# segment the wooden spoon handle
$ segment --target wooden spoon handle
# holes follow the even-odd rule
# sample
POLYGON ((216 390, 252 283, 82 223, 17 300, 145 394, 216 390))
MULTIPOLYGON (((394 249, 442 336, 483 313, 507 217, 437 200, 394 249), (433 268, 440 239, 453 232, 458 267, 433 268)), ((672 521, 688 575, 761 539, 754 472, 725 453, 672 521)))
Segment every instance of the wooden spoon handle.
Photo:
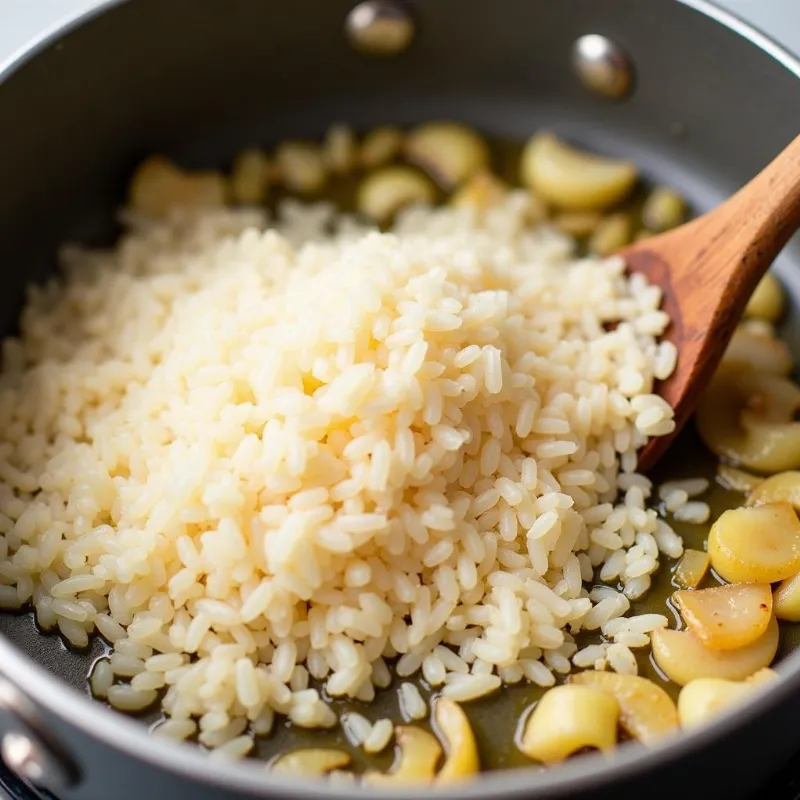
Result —
MULTIPOLYGON (((655 389, 675 410, 675 419, 678 431, 692 413, 699 393, 710 379, 756 285, 785 244, 800 226, 800 140, 799 136, 772 162, 750 182, 719 207, 695 220, 672 231, 632 245, 623 253, 631 270, 642 272, 664 290, 663 307, 672 321, 665 337, 677 345, 680 354, 674 374, 655 389)), ((650 441, 640 454, 640 467, 646 470, 669 444, 670 436, 650 441)))

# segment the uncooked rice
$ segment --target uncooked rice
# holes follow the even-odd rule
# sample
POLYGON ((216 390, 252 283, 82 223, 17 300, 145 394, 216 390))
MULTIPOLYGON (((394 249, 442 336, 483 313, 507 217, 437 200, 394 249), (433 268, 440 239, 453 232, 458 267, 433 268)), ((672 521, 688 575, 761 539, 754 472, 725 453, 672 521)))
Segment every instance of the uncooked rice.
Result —
MULTIPOLYGON (((0 606, 14 609, 32 603, 40 623, 81 648, 96 630, 115 646, 110 659, 99 662, 90 681, 94 692, 121 710, 137 711, 162 698, 164 735, 179 739, 194 735, 227 758, 242 757, 282 714, 301 727, 331 727, 340 721, 309 680, 323 681, 329 695, 369 700, 391 681, 388 659, 402 676, 421 672, 453 700, 466 701, 497 691, 503 677, 549 686, 574 664, 636 672, 636 659, 622 641, 579 651, 573 637, 583 629, 607 631, 648 588, 662 551, 674 559, 683 551, 679 537, 644 504, 653 487, 635 471, 637 450, 649 437, 673 430, 672 411, 652 390, 674 366, 676 353, 656 340, 668 323, 659 292, 640 275, 626 276, 622 259, 575 259, 571 241, 551 228, 528 226, 528 196, 514 191, 503 204, 480 215, 473 209, 411 209, 388 235, 372 231, 322 205, 286 204, 276 229, 257 211, 210 211, 157 222, 127 217, 129 231, 114 251, 65 250, 63 281, 31 288, 18 337, 4 342, 0 411, 0 606), (586 590, 594 569, 623 592, 586 590)), ((392 734, 386 719, 368 729, 352 716, 345 728, 370 751, 382 750, 392 734)), ((648 625, 616 629, 634 643, 653 629, 648 625)), ((405 710, 420 698, 403 684, 405 710)), ((697 486, 671 486, 693 497, 697 486)))

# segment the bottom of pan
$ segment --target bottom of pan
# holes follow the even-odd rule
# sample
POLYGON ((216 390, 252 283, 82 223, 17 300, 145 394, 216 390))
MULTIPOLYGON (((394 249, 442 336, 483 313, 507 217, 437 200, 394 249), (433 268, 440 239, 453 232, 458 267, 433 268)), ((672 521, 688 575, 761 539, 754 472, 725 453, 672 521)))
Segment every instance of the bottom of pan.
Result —
MULTIPOLYGON (((702 132, 665 130, 659 139, 639 135, 639 131, 609 124, 600 129, 593 125, 588 113, 559 106, 538 105, 534 107, 496 95, 481 108, 481 119, 488 113, 496 134, 521 139, 531 131, 550 125, 559 133, 599 150, 626 155, 639 164, 649 178, 675 186, 700 210, 714 206, 735 187, 733 176, 708 174, 694 151, 695 140, 702 132)), ((30 615, 0 615, 0 632, 31 658, 84 695, 88 695, 87 676, 95 660, 107 652, 103 642, 96 638, 84 653, 69 651, 55 635, 42 636, 37 630, 30 615)), ((371 121, 359 116, 360 110, 369 106, 354 98, 314 108, 313 119, 297 113, 275 114, 271 120, 270 136, 279 137, 283 132, 311 136, 320 131, 335 114, 335 110, 359 127, 366 127, 371 121)), ((383 113, 382 119, 408 123, 438 116, 448 116, 483 126, 468 104, 453 97, 446 99, 432 96, 421 103, 419 98, 392 97, 394 108, 379 112, 372 108, 370 114, 383 113)), ((186 143, 174 153, 165 147, 166 153, 189 167, 221 163, 245 141, 262 141, 259 130, 230 129, 217 136, 186 143)), ((800 755, 799 751, 783 774, 752 796, 800 800, 800 755)), ((796 312, 800 309, 800 250, 795 242, 782 257, 778 268, 796 312)), ((114 228, 107 208, 104 216, 85 212, 86 227, 70 227, 69 232, 78 238, 92 239, 92 235, 80 236, 84 230, 111 232, 114 228)), ((3 790, 12 798, 51 800, 50 796, 27 792, 19 783, 4 785, 4 777, 0 773, 0 800, 5 800, 3 790)), ((796 354, 800 354, 800 314, 794 313, 789 328, 783 334, 796 354)), ((798 739, 785 742, 786 753, 800 747, 800 734, 794 734, 798 739)), ((149 725, 156 717, 145 717, 140 720, 143 725, 149 725)), ((798 646, 799 625, 791 643, 798 646)), ((280 744, 273 739, 270 746, 280 748, 280 744)))

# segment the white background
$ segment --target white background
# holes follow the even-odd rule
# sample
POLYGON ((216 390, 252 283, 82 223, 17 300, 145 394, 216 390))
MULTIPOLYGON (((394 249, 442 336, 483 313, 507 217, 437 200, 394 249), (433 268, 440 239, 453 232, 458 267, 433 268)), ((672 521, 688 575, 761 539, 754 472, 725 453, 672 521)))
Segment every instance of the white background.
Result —
MULTIPOLYGON (((63 18, 97 5, 97 0, 0 0, 0 63, 20 47, 43 30, 55 24, 63 18)), ((794 52, 800 55, 800 0, 717 0, 718 5, 725 7, 757 26, 794 52)))

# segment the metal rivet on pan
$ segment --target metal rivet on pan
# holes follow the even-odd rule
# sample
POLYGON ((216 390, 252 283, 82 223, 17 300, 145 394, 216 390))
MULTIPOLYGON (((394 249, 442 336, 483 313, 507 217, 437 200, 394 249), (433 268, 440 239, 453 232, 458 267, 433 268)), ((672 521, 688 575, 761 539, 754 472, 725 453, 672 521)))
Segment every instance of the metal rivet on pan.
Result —
POLYGON ((0 728, 6 731, 0 740, 0 757, 7 768, 21 779, 35 785, 57 792, 76 783, 80 773, 72 760, 49 733, 43 728, 34 708, 25 697, 6 681, 0 679, 0 728))
POLYGON ((414 34, 413 20, 405 6, 391 0, 365 0, 353 8, 348 14, 345 25, 345 29, 350 42, 356 49, 372 55, 387 56, 395 55, 403 51, 410 43, 414 34))
POLYGON ((46 766, 41 754, 31 740, 23 735, 15 733, 9 733, 4 736, 0 745, 0 753, 7 768, 19 777, 34 784, 41 784, 45 778, 46 772, 46 766))
POLYGON ((572 53, 572 63, 575 73, 587 89, 611 98, 622 98, 630 92, 633 85, 633 67, 627 54, 614 42, 602 35, 590 34, 581 37, 574 42, 572 53))
POLYGON ((7 768, 19 778, 37 786, 59 790, 74 784, 75 780, 71 770, 62 767, 61 762, 43 746, 22 733, 9 732, 3 736, 0 746, 0 755, 7 768))

